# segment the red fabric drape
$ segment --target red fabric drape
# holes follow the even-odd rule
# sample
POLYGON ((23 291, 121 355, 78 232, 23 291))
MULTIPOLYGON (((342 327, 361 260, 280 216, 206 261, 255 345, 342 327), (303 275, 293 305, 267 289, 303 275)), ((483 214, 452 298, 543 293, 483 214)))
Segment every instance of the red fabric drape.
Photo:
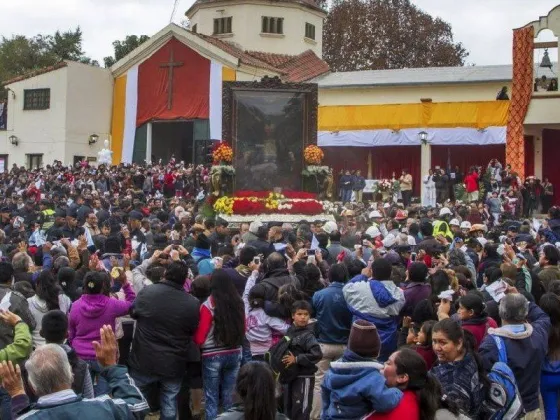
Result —
POLYGON ((322 147, 325 154, 324 164, 332 167, 335 175, 335 182, 338 182, 338 177, 341 170, 349 169, 352 170, 361 170, 362 175, 367 178, 368 172, 368 168, 367 161, 370 150, 372 154, 372 179, 378 179, 391 178, 393 172, 400 176, 402 169, 408 169, 413 177, 413 181, 414 195, 419 195, 420 191, 420 172, 421 150, 420 146, 389 146, 387 147, 364 148, 362 147, 322 147))
POLYGON ((547 177, 553 185, 554 191, 554 201, 556 205, 560 204, 560 165, 557 163, 560 162, 560 147, 558 147, 560 140, 560 130, 544 129, 543 132, 543 148, 542 152, 543 160, 543 179, 547 177))
POLYGON ((435 145, 431 147, 431 167, 439 166, 446 169, 448 166, 448 155, 452 170, 457 164, 464 175, 473 166, 481 166, 486 167, 492 158, 496 158, 503 166, 505 157, 505 145, 466 146, 462 145, 451 146, 435 145))
POLYGON ((524 144, 525 150, 525 176, 533 176, 535 173, 535 167, 534 144, 534 136, 525 136, 525 140, 524 144))
POLYGON ((525 176, 524 122, 533 92, 534 50, 534 28, 533 25, 526 27, 514 30, 513 35, 513 78, 510 107, 508 116, 507 133, 507 144, 506 153, 507 163, 511 165, 513 170, 523 179, 525 176))
POLYGON ((398 179, 403 169, 407 169, 413 178, 413 193, 416 197, 420 195, 421 169, 421 146, 401 146, 399 147, 390 146, 386 147, 380 147, 372 148, 372 157, 373 179, 391 179, 393 171, 398 179))
POLYGON ((210 61, 176 39, 172 38, 154 54, 139 66, 138 91, 137 127, 151 120, 198 119, 205 119, 209 118, 210 61), (168 110, 168 100, 169 74, 168 68, 160 66, 169 63, 173 50, 173 61, 182 64, 173 68, 172 107, 168 110))

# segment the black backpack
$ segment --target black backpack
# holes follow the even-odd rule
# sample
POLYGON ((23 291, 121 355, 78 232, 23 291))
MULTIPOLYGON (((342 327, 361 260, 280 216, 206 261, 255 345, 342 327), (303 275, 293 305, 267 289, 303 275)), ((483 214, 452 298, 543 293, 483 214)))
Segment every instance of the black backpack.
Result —
POLYGON ((286 367, 282 360, 282 359, 289 351, 291 343, 291 337, 285 336, 279 341, 273 345, 265 355, 265 359, 272 369, 276 379, 281 383, 288 383, 294 380, 298 375, 298 370, 296 364, 286 367))

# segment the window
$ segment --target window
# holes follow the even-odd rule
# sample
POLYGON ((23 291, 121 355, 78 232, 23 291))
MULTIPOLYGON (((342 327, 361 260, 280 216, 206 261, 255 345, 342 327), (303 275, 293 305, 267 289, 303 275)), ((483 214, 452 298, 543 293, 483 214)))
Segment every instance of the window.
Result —
POLYGON ((279 34, 283 34, 283 18, 273 17, 262 17, 262 33, 279 34))
POLYGON ((196 24, 192 26, 192 31, 193 33, 197 33, 197 24, 196 24))
POLYGON ((27 165, 29 170, 35 169, 39 169, 42 166, 43 154, 28 154, 27 157, 28 165, 27 165))
POLYGON ((24 90, 24 110, 45 110, 50 108, 50 89, 38 89, 24 90))
POLYGON ((6 170, 8 169, 8 156, 7 154, 4 154, 0 155, 0 173, 2 173, 6 170))
POLYGON ((305 37, 310 39, 315 40, 315 25, 308 23, 306 23, 305 26, 305 37))
POLYGON ((214 35, 221 34, 227 34, 232 33, 232 17, 226 17, 222 18, 218 18, 214 19, 214 28, 213 33, 214 35))

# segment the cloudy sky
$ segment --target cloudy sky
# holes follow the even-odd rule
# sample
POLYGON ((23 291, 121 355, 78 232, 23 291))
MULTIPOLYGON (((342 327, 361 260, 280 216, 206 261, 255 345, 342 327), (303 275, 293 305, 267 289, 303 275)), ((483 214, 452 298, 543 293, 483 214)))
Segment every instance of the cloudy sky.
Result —
MULTIPOLYGON (((84 34, 84 49, 89 56, 102 62, 103 56, 112 55, 111 42, 116 39, 122 39, 128 34, 143 34, 152 35, 169 23, 175 0, 20 0, 5 2, 0 6, 0 35, 9 37, 13 34, 22 34, 30 36, 40 33, 51 33, 58 29, 65 30, 80 25, 84 34)), ((463 42, 470 53, 468 62, 480 65, 511 63, 511 30, 547 14, 550 9, 559 4, 559 0, 411 0, 418 6, 432 15, 437 16, 451 23, 456 40, 463 42)), ((177 0, 177 9, 172 19, 178 24, 184 17, 184 13, 195 0, 177 0)), ((551 34, 545 34, 539 39, 548 40, 552 39, 551 34)), ((555 52, 551 58, 556 59, 555 52)))

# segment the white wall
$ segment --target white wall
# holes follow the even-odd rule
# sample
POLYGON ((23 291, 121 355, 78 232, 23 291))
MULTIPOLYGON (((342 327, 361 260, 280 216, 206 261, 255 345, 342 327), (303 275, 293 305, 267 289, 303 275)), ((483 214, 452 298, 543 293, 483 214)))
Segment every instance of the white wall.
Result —
POLYGON ((530 103, 528 111, 524 122, 526 125, 537 124, 555 124, 560 123, 560 116, 559 112, 560 106, 560 98, 556 97, 551 97, 549 98, 543 97, 537 99, 533 98, 530 103))
POLYGON ((109 70, 78 63, 69 63, 68 72, 68 106, 66 112, 66 128, 65 163, 71 161, 74 156, 94 156, 103 148, 104 139, 110 139, 110 130, 112 110, 113 90, 113 78, 109 70), (96 134, 100 137, 97 143, 91 146, 88 142, 90 134, 96 134))
MULTIPOLYGON (((386 87, 356 88, 336 88, 322 89, 319 81, 319 106, 346 105, 402 104, 409 103, 419 103, 421 98, 431 98, 433 102, 451 102, 484 101, 494 100, 499 91, 505 83, 493 83, 442 85, 396 86, 386 87)), ((509 83, 507 88, 511 90, 509 83)))
POLYGON ((271 53, 295 55, 310 49, 314 51, 317 56, 322 57, 322 31, 324 14, 297 4, 289 3, 246 2, 248 3, 231 5, 223 4, 201 5, 190 19, 191 28, 197 24, 197 32, 206 35, 213 35, 213 22, 215 18, 226 17, 232 17, 232 35, 218 36, 225 40, 239 44, 244 50, 257 51, 263 51, 271 53), (278 17, 283 17, 283 35, 269 34, 261 34, 261 20, 263 16, 278 17), (305 22, 315 25, 315 42, 305 39, 305 22))
POLYGON ((43 162, 48 163, 64 157, 65 135, 67 86, 68 68, 64 67, 53 71, 9 85, 10 89, 15 93, 15 99, 11 93, 8 94, 8 129, 0 139, 0 154, 8 154, 9 165, 16 163, 20 165, 27 165, 27 154, 43 154, 43 162), (24 89, 39 89, 42 88, 50 88, 50 110, 23 110, 24 100, 24 89), (18 146, 9 144, 8 137, 16 135, 20 141, 18 146))

